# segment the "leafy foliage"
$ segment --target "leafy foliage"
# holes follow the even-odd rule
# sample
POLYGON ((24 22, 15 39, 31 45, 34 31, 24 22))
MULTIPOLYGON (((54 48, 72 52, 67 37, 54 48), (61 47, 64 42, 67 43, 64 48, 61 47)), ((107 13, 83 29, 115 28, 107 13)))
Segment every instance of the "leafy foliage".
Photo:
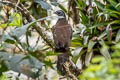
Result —
POLYGON ((45 0, 20 0, 20 2, 14 1, 10 1, 2 0, 4 1, 0 1, 0 29, 1 27, 0 36, 0 41, 1 39, 0 48, 0 79, 7 78, 1 74, 9 69, 26 75, 33 78, 37 78, 38 76, 47 75, 48 75, 49 71, 51 70, 55 71, 55 77, 57 72, 56 69, 56 57, 60 54, 54 52, 54 49, 52 37, 52 32, 51 28, 53 24, 52 23, 53 19, 58 18, 60 17, 51 16, 51 12, 54 12, 54 8, 56 11, 56 7, 60 8, 61 9, 65 12, 68 17, 69 23, 72 25, 74 25, 73 30, 73 35, 70 49, 71 53, 71 57, 73 64, 77 65, 82 71, 80 75, 78 76, 80 80, 103 80, 101 79, 110 80, 120 79, 119 75, 120 75, 119 69, 120 49, 120 28, 119 30, 120 22, 120 1, 118 0, 104 0, 102 1, 98 0, 94 0, 90 2, 92 0, 86 0, 88 2, 85 2, 85 0, 65 1, 63 4, 56 0, 43 1, 45 0), (80 18, 78 22, 78 24, 74 24, 75 22, 74 18, 80 18), (68 1, 68 7, 64 6, 64 3, 68 1), (29 69, 24 67, 19 67, 22 65, 29 67, 29 69), (35 68, 37 69, 37 72, 32 71, 34 67, 35 68), (26 72, 24 71, 27 70, 26 72))
POLYGON ((120 65, 119 60, 120 59, 113 59, 110 61, 106 61, 103 57, 97 56, 93 58, 92 61, 93 64, 89 65, 88 67, 79 77, 80 80, 88 80, 86 79, 93 80, 103 80, 101 79, 107 80, 111 80, 120 79, 119 74, 120 74, 119 67, 119 63, 120 65), (99 66, 98 64, 99 62, 99 66))

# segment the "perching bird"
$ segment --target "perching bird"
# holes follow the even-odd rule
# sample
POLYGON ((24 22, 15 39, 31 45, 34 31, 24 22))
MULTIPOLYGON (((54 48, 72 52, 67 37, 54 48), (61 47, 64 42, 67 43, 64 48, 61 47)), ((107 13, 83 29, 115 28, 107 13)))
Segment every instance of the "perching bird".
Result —
POLYGON ((68 55, 71 40, 72 36, 72 29, 70 25, 66 19, 65 13, 61 10, 59 10, 54 13, 58 15, 58 16, 62 16, 64 18, 59 18, 56 24, 53 28, 53 36, 55 48, 56 53, 57 52, 61 52, 62 54, 58 56, 57 67, 57 69, 63 74, 61 75, 65 75, 66 71, 65 73, 65 69, 63 65, 66 61, 69 61, 69 53, 68 55))
POLYGON ((53 37, 55 46, 55 50, 58 52, 64 52, 68 50, 69 50, 71 40, 72 36, 72 29, 70 25, 69 23, 68 25, 68 21, 66 19, 65 13, 61 10, 59 10, 54 13, 58 15, 58 16, 62 16, 64 18, 59 18, 56 24, 53 28, 53 37))

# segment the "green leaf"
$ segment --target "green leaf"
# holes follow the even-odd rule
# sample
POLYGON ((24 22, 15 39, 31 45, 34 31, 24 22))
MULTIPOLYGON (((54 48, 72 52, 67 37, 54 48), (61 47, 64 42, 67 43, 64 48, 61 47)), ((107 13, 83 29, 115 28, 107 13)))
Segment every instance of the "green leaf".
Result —
POLYGON ((111 21, 110 24, 119 24, 120 22, 120 20, 116 20, 118 19, 111 21))
POLYGON ((3 28, 7 26, 7 24, 0 24, 0 28, 3 28))
POLYGON ((90 63, 93 53, 93 51, 91 51, 91 52, 86 54, 85 59, 85 64, 87 67, 90 63))
POLYGON ((88 42, 89 36, 84 36, 84 42, 83 42, 85 46, 88 42))
POLYGON ((7 75, 2 75, 1 77, 0 75, 0 80, 8 80, 8 79, 7 75))
POLYGON ((120 15, 119 11, 114 10, 106 8, 108 9, 105 10, 109 12, 110 15, 110 13, 113 14, 114 13, 120 15))
POLYGON ((83 25, 84 24, 88 24, 88 17, 86 16, 85 15, 81 10, 80 12, 81 16, 80 16, 82 20, 83 25))
POLYGON ((118 30, 115 40, 117 43, 120 39, 120 30, 118 30))
POLYGON ((29 23, 25 25, 24 25, 21 27, 16 28, 10 32, 10 36, 14 36, 18 38, 21 37, 21 36, 26 34, 28 28, 36 22, 37 21, 34 21, 29 23))
POLYGON ((15 41, 11 36, 7 35, 3 35, 2 37, 2 41, 13 44, 15 43, 15 41))
POLYGON ((100 45, 104 45, 105 43, 103 39, 102 38, 99 42, 100 45))
POLYGON ((10 24, 9 22, 8 26, 15 26, 20 27, 22 24, 22 16, 18 13, 13 13, 15 14, 11 15, 10 20, 10 24))
MULTIPOLYGON (((117 50, 112 55, 113 58, 120 57, 120 50, 117 50)), ((119 49, 120 49, 120 46, 119 46, 119 49)), ((119 44, 120 45, 120 44, 119 44)))
POLYGON ((111 58, 109 51, 109 47, 103 43, 99 42, 100 43, 101 43, 102 48, 100 50, 101 54, 106 58, 104 59, 110 60, 111 58))
POLYGON ((116 8, 116 10, 120 11, 120 6, 116 7, 117 6, 117 2, 114 0, 108 0, 106 1, 110 2, 111 5, 115 8, 116 8))
POLYGON ((80 10, 84 9, 82 8, 84 7, 85 8, 86 7, 86 3, 82 0, 78 0, 74 2, 78 3, 77 4, 80 10))
POLYGON ((76 63, 80 56, 80 52, 81 52, 83 48, 81 47, 79 47, 75 49, 73 55, 72 60, 75 64, 76 63))
POLYGON ((111 5, 115 7, 117 4, 118 3, 114 0, 108 0, 106 1, 110 2, 111 5))
MULTIPOLYGON (((80 10, 80 12, 81 16, 80 16, 82 20, 83 25, 84 24, 88 24, 88 18, 82 11, 82 6, 81 5, 85 3, 82 1, 77 1, 79 2, 76 1, 77 4, 80 10)), ((84 6, 85 6, 85 5, 84 4, 84 6)))
POLYGON ((119 15, 111 13, 112 14, 108 14, 112 17, 118 18, 119 16, 119 15))
POLYGON ((116 49, 120 50, 120 42, 115 45, 113 47, 114 50, 118 50, 116 49))
POLYGON ((3 61, 1 57, 0 59, 0 76, 1 76, 3 72, 7 71, 8 69, 6 65, 4 59, 3 61))
POLYGON ((83 46, 82 43, 82 39, 80 38, 74 38, 71 43, 71 44, 72 47, 76 47, 83 46))
POLYGON ((59 7, 66 13, 67 13, 67 9, 65 9, 65 7, 63 5, 59 4, 59 7))
POLYGON ((35 78, 41 75, 43 64, 43 63, 39 61, 39 60, 32 56, 30 54, 26 56, 26 55, 21 54, 17 54, 13 55, 12 53, 2 52, 0 52, 0 58, 1 56, 3 60, 4 60, 7 67, 7 68, 16 72, 22 73, 30 77, 35 78))
POLYGON ((50 5, 46 2, 42 0, 35 0, 36 3, 40 4, 42 8, 48 10, 48 9, 52 9, 51 5, 50 5))
POLYGON ((15 44, 15 41, 13 40, 7 39, 5 42, 12 44, 15 44))
POLYGON ((80 10, 82 10, 81 4, 83 3, 81 2, 83 1, 80 0, 76 1, 76 2, 80 10))
POLYGON ((36 58, 29 54, 28 53, 28 58, 31 65, 32 66, 33 66, 40 69, 41 71, 44 64, 41 62, 36 58))
POLYGON ((105 30, 107 31, 107 35, 108 41, 111 41, 111 34, 110 30, 105 30))
POLYGON ((46 60, 45 62, 44 60, 45 65, 51 67, 53 69, 54 69, 53 64, 54 63, 50 60, 46 60))
POLYGON ((105 31, 101 34, 100 35, 98 38, 98 40, 99 40, 106 36, 107 34, 107 32, 105 31))
POLYGON ((87 52, 85 58, 85 64, 87 67, 90 63, 90 59, 91 60, 93 54, 93 50, 92 50, 94 46, 96 43, 97 42, 95 42, 91 40, 90 40, 88 44, 88 47, 87 52))
POLYGON ((115 8, 120 7, 120 3, 119 2, 116 6, 117 7, 115 8))
POLYGON ((87 51, 89 54, 92 50, 92 49, 96 43, 97 42, 95 42, 91 40, 90 40, 88 44, 88 48, 87 51))
POLYGON ((58 6, 58 4, 57 0, 51 0, 50 3, 55 6, 58 6))
POLYGON ((45 56, 55 56, 60 54, 53 52, 55 51, 47 51, 45 54, 45 56))
POLYGON ((104 57, 98 56, 97 56, 92 59, 92 63, 98 63, 104 60, 104 57))
POLYGON ((97 27, 106 25, 112 22, 102 22, 100 23, 94 24, 93 27, 88 28, 91 29, 92 29, 97 27))
POLYGON ((104 4, 103 4, 100 2, 96 0, 94 0, 99 9, 101 9, 103 12, 104 8, 104 4))

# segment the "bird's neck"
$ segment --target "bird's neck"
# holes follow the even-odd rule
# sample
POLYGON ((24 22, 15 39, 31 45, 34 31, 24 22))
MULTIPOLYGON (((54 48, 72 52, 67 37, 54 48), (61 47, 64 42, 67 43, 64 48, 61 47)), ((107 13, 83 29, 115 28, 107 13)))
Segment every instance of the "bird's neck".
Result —
POLYGON ((59 25, 68 24, 68 20, 67 22, 66 18, 59 18, 57 22, 59 25))

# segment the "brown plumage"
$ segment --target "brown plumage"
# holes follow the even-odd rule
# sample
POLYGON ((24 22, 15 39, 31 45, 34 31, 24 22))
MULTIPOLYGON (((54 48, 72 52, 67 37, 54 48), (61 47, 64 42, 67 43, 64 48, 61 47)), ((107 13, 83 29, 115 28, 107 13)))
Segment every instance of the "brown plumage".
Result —
POLYGON ((57 52, 61 52, 62 54, 58 56, 57 67, 57 69, 63 74, 61 75, 65 75, 66 72, 64 66, 63 66, 65 62, 68 62, 69 60, 69 49, 72 36, 72 29, 70 25, 66 19, 66 17, 63 11, 61 10, 59 10, 55 12, 58 16, 61 16, 65 18, 59 18, 56 24, 53 28, 53 36, 55 48, 56 53, 57 52))
POLYGON ((66 19, 65 15, 63 11, 60 10, 55 13, 59 16, 60 13, 62 17, 63 16, 65 18, 62 18, 58 19, 57 23, 56 24, 53 28, 53 37, 55 46, 55 50, 60 52, 64 52, 68 50, 69 48, 72 36, 72 29, 70 25, 69 23, 68 25, 68 21, 66 19))

